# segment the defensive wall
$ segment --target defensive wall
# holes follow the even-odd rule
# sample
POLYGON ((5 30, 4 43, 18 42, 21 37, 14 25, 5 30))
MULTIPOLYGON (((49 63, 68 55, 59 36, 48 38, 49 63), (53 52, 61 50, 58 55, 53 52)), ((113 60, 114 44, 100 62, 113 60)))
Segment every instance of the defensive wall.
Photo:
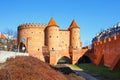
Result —
POLYGON ((93 59, 93 63, 95 63, 97 65, 104 65, 110 68, 111 70, 118 69, 120 70, 120 35, 116 35, 116 36, 111 37, 101 41, 94 43, 92 47, 93 47, 93 55, 94 55, 93 59))
POLYGON ((28 53, 30 53, 28 54, 38 58, 42 60, 45 60, 43 59, 42 50, 42 46, 44 46, 44 31, 46 24, 32 24, 28 23, 30 24, 25 24, 19 25, 18 30, 18 46, 19 52, 22 52, 22 47, 24 46, 26 50, 24 51, 28 53))
POLYGON ((51 64, 57 64, 58 60, 63 57, 67 57, 70 61, 73 64, 77 63, 81 57, 86 56, 94 63, 97 65, 103 65, 108 66, 111 70, 120 69, 120 47, 120 34, 116 33, 115 34, 115 30, 119 30, 120 29, 119 26, 117 27, 112 28, 101 33, 96 37, 93 40, 92 49, 88 48, 89 47, 82 48, 82 44, 80 40, 80 29, 74 20, 72 22, 68 29, 64 30, 60 29, 58 25, 56 23, 53 18, 52 18, 48 24, 23 24, 18 26, 18 48, 20 52, 22 51, 22 47, 25 47, 25 52, 29 53, 30 56, 32 56, 36 57, 41 60, 45 62, 47 62, 51 64), (109 33, 107 35, 107 37, 105 33, 109 33), (110 36, 111 35, 113 36, 110 36))
POLYGON ((68 57, 71 61, 71 63, 76 63, 79 57, 78 55, 81 55, 81 48, 82 44, 80 40, 80 29, 78 25, 76 23, 74 19, 69 27, 69 28, 64 30, 59 28, 59 27, 53 18, 52 17, 48 24, 30 24, 32 23, 27 24, 23 24, 18 26, 18 48, 21 53, 23 50, 21 49, 25 49, 24 51, 27 52, 31 56, 37 57, 39 59, 45 62, 47 62, 51 64, 57 64, 57 61, 62 57, 68 57))

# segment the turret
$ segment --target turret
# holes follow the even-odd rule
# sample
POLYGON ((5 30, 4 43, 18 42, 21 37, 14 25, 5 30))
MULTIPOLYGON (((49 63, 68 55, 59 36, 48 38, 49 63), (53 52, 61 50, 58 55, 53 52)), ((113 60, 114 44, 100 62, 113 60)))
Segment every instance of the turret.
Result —
POLYGON ((51 22, 49 22, 47 27, 46 28, 46 32, 45 30, 46 34, 46 45, 48 46, 49 50, 59 50, 59 28, 54 19, 52 17, 50 21, 51 22))
POLYGON ((80 43, 81 45, 80 40, 80 29, 76 23, 75 20, 73 20, 69 28, 70 32, 70 48, 73 49, 80 49, 81 47, 81 46, 80 43))

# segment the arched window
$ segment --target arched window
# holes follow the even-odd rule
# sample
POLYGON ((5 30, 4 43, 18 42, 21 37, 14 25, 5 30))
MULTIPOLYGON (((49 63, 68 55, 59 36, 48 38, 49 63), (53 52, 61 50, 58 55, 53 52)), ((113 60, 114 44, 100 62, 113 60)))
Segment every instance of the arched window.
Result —
POLYGON ((26 47, 24 43, 22 42, 21 41, 19 49, 21 53, 22 52, 26 52, 26 47))

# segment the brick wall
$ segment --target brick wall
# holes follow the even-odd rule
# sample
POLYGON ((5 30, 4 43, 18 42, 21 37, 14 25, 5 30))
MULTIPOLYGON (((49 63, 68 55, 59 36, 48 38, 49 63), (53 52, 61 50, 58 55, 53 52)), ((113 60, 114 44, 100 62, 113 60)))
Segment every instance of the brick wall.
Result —
POLYGON ((115 58, 120 58, 115 56, 120 56, 120 35, 118 35, 113 37, 112 37, 105 40, 101 41, 98 42, 93 44, 93 48, 95 57, 94 59, 94 63, 98 65, 99 63, 100 65, 101 59, 105 59, 103 61, 103 64, 109 67, 113 65, 112 61, 113 63, 115 59, 116 60, 115 58))

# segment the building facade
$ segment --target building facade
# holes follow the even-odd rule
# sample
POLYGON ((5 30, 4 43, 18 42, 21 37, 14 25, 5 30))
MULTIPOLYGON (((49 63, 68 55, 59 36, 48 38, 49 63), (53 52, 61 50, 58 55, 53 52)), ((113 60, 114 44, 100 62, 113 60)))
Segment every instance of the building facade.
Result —
POLYGON ((76 53, 80 53, 80 52, 82 45, 80 39, 80 29, 76 23, 74 19, 68 29, 64 30, 59 28, 59 27, 53 18, 52 17, 50 21, 47 25, 45 24, 23 24, 18 26, 18 47, 20 52, 28 52, 29 54, 30 55, 38 58, 43 61, 48 62, 51 64, 56 64, 59 59, 64 56, 69 58, 71 61, 71 63, 75 63, 76 61, 78 59, 74 58, 76 59, 75 61, 73 56, 75 52, 76 53))
POLYGON ((12 35, 4 34, 0 33, 0 50, 7 51, 14 51, 14 46, 18 44, 16 44, 14 43, 15 39, 13 39, 12 35))

